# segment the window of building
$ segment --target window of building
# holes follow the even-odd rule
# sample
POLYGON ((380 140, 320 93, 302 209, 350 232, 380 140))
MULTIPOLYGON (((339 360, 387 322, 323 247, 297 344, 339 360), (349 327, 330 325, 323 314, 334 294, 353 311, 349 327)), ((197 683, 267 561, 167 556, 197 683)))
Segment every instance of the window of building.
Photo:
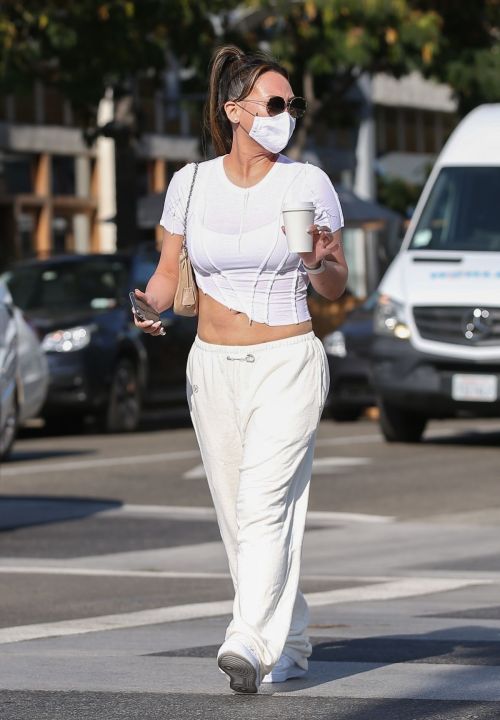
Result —
POLYGON ((457 124, 457 119, 455 115, 446 113, 448 114, 443 114, 443 123, 444 137, 444 141, 446 141, 451 133, 455 128, 457 124))
POLYGON ((398 133, 398 115, 397 108, 388 108, 388 110, 385 114, 385 148, 386 152, 394 152, 399 150, 398 133))
POLYGON ((36 116, 35 107, 35 98, 33 90, 22 93, 16 94, 14 102, 15 102, 15 122, 20 123, 32 124, 35 123, 36 116))
POLYGON ((416 116, 417 112, 415 109, 407 109, 403 111, 404 134, 405 152, 415 153, 418 150, 417 145, 417 128, 416 124, 417 120, 416 116))
POLYGON ((52 223, 52 250, 53 254, 62 254, 71 250, 73 248, 69 247, 72 237, 71 227, 67 217, 61 216, 54 216, 52 223))
POLYGON ((32 159, 29 155, 8 154, 0 156, 0 174, 3 174, 3 183, 6 194, 31 193, 33 190, 33 175, 32 170, 33 166, 32 159), (1 169, 3 165, 3 173, 1 169))
POLYGON ((31 258, 36 256, 34 237, 37 218, 36 217, 37 214, 35 210, 26 209, 18 215, 17 221, 18 227, 17 226, 18 232, 20 248, 20 254, 22 258, 31 258))
POLYGON ((52 195, 76 195, 75 176, 75 158, 72 156, 56 156, 52 156, 52 195))
POLYGON ((436 129, 436 113, 428 111, 422 111, 423 119, 424 150, 425 153, 436 153, 440 148, 437 147, 436 136, 437 136, 436 129))
POLYGON ((375 111, 375 117, 377 137, 377 154, 382 154, 386 152, 386 116, 387 114, 384 107, 378 106, 375 111))
POLYGON ((137 197, 143 197, 149 194, 150 190, 149 181, 149 171, 148 164, 147 160, 136 160, 136 179, 137 197))
POLYGON ((52 125, 64 125, 64 100, 60 93, 54 88, 49 86, 45 86, 44 91, 44 118, 45 124, 52 125))

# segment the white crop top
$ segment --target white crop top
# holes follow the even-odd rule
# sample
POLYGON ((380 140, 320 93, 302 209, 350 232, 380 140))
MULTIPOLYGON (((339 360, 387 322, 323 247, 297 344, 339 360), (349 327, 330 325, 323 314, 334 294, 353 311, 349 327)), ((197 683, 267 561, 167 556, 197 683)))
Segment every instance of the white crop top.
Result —
MULTIPOLYGON (((293 161, 280 154, 265 178, 249 188, 239 187, 230 181, 224 169, 223 156, 200 163, 190 203, 187 224, 187 247, 199 289, 229 308, 246 314, 250 320, 275 326, 302 322, 311 318, 307 304, 307 287, 309 279, 298 254, 288 252, 286 237, 281 228, 283 224, 281 209, 286 201, 312 201, 316 207, 315 224, 328 225, 333 232, 343 226, 343 216, 337 194, 327 175, 317 166, 293 161)), ((194 163, 190 163, 175 173, 168 187, 160 223, 170 233, 183 235, 185 210, 194 171, 194 163)))

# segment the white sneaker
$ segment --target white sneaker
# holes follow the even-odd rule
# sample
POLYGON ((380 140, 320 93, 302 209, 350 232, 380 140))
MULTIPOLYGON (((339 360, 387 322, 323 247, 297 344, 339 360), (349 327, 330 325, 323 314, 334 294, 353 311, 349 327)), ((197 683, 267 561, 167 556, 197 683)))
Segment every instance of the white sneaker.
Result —
POLYGON ((262 683, 276 683, 283 682, 289 679, 294 678, 301 677, 306 674, 307 671, 299 666, 293 659, 286 655, 282 654, 276 664, 269 673, 262 678, 262 683))
POLYGON ((220 648, 217 657, 218 667, 230 677, 230 687, 233 691, 241 693, 257 693, 258 687, 260 683, 260 665, 258 659, 248 647, 238 640, 229 638, 220 648))

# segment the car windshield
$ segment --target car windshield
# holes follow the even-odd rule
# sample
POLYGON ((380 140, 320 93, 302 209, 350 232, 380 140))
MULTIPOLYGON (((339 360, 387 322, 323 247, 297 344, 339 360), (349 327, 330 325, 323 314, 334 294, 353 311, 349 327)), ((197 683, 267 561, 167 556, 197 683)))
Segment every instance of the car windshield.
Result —
POLYGON ((102 258, 86 258, 77 262, 65 262, 19 267, 5 273, 4 279, 7 283, 16 305, 25 311, 35 311, 40 309, 63 308, 68 310, 90 308, 100 310, 114 307, 126 288, 128 270, 125 262, 117 258, 102 258))
POLYGON ((500 251, 500 213, 498 209, 498 203, 500 196, 500 167, 490 167, 448 167, 441 170, 431 192, 411 240, 410 249, 415 250, 466 251, 500 251))

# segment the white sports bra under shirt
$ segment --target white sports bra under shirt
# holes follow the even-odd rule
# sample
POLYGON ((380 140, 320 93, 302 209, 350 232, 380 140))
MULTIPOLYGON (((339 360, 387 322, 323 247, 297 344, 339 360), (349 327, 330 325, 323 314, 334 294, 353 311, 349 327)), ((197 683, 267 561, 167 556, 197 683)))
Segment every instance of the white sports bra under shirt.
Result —
MULTIPOLYGON (((328 226, 334 232, 343 226, 343 216, 337 194, 326 173, 316 166, 293 161, 280 154, 277 160, 263 179, 249 188, 242 188, 231 182, 225 173, 222 156, 200 163, 190 203, 187 224, 187 247, 199 289, 227 307, 246 314, 250 320, 275 326, 302 322, 311 318, 307 304, 307 288, 309 279, 299 255, 288 251, 286 237, 281 228, 283 224, 281 209, 285 202, 312 201, 316 207, 315 223, 328 226)), ((160 223, 169 233, 184 235, 184 215, 194 171, 194 163, 190 163, 175 173, 168 187, 160 223)))

